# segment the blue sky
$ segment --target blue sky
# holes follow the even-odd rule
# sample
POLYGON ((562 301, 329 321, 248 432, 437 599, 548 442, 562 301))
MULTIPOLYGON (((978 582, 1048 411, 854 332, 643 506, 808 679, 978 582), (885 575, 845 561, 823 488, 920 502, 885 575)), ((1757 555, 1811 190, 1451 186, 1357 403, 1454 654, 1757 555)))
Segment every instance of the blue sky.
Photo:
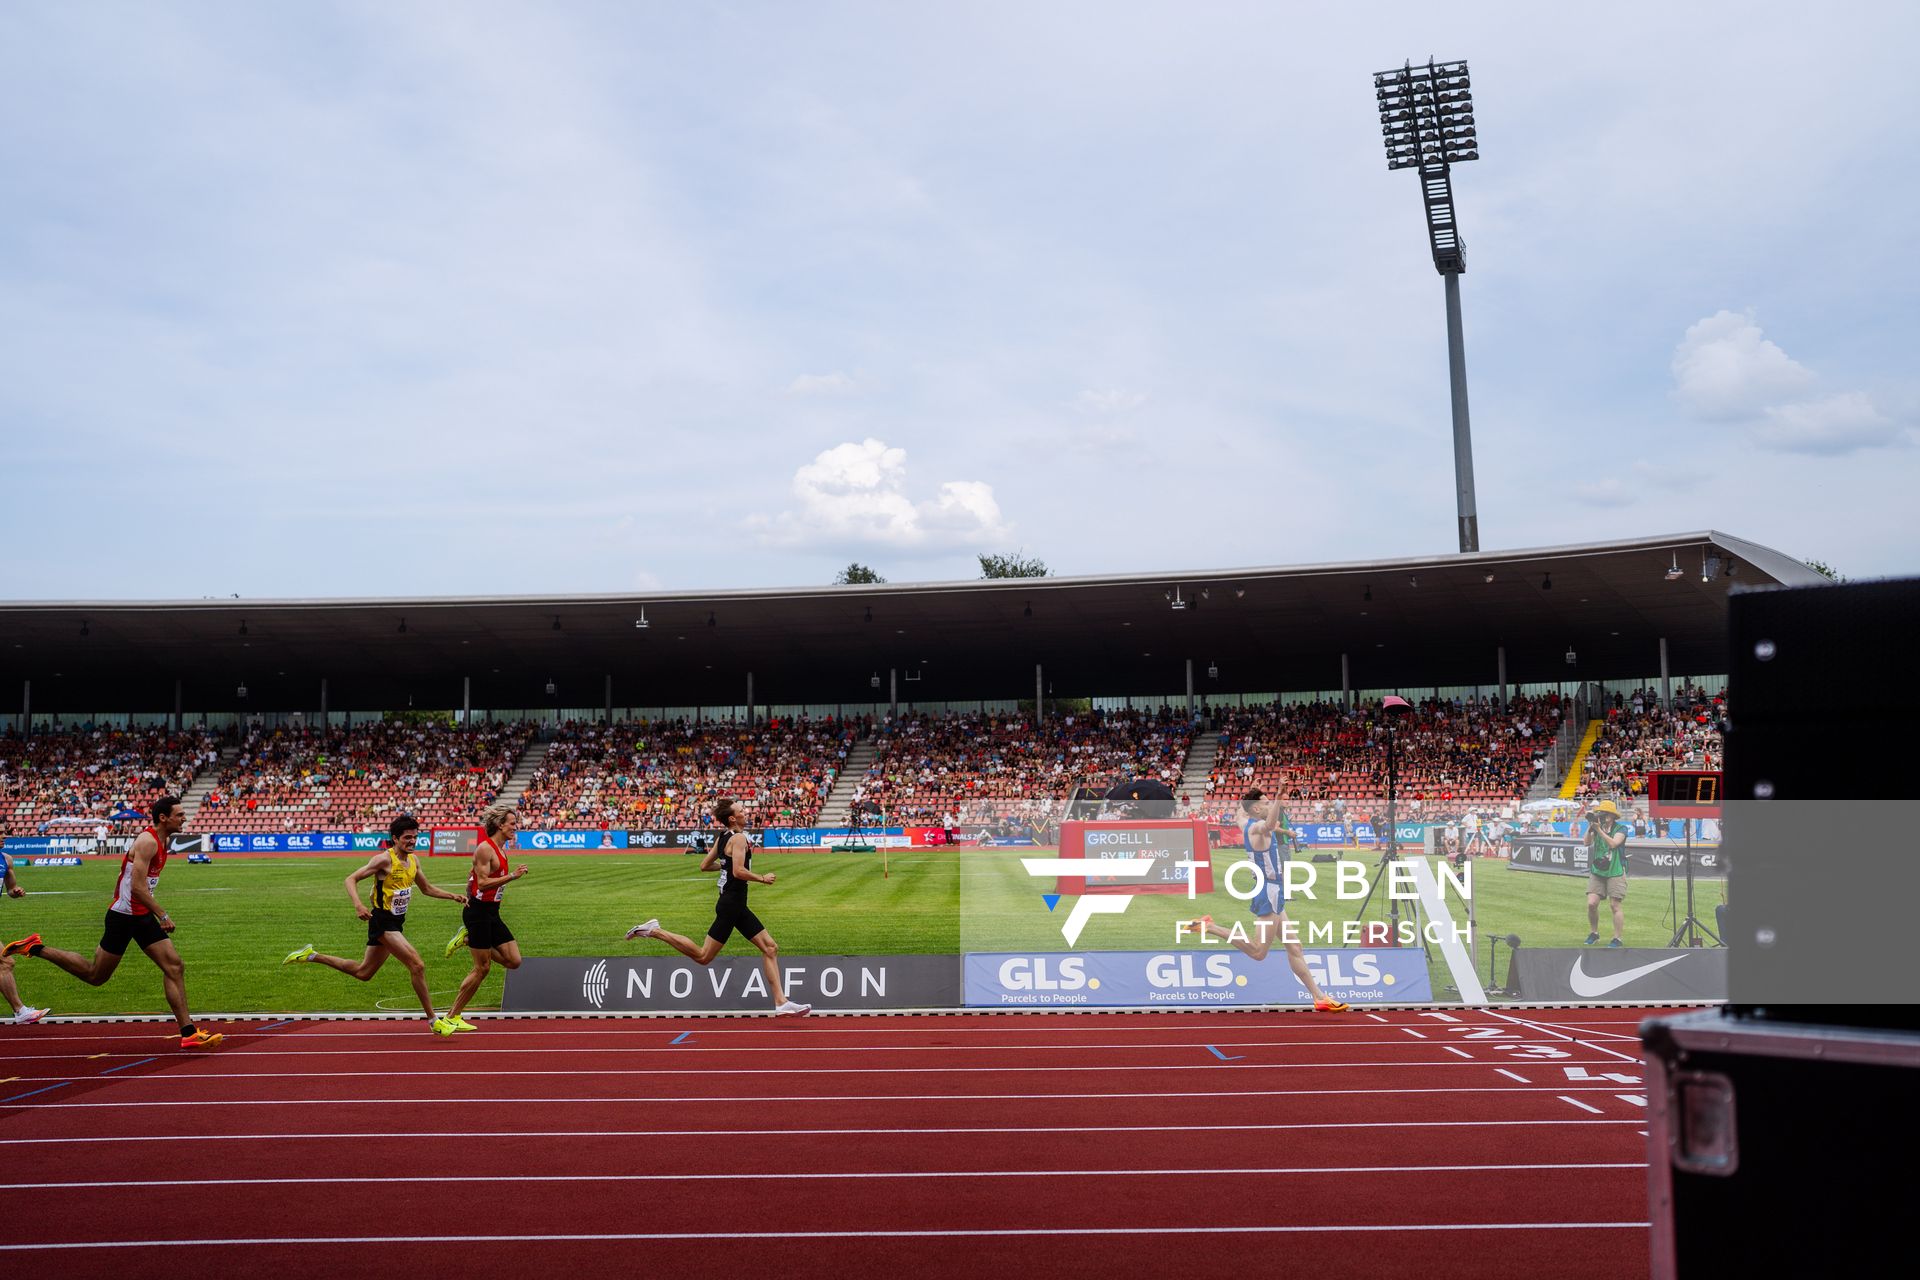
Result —
POLYGON ((1907 85, 1920 14, 1912 5, 1448 6, 349 4, 22 4, 0 13, 0 426, 6 444, 0 594, 14 599, 612 591, 821 583, 854 558, 898 581, 974 576, 975 551, 1025 549, 1067 574, 1272 564, 1446 551, 1455 545, 1441 281, 1429 263, 1413 175, 1384 170, 1369 73, 1428 53, 1471 60, 1483 159, 1455 170, 1469 269, 1463 284, 1483 548, 1496 549, 1715 527, 1864 576, 1920 571, 1920 522, 1901 516, 1920 471, 1920 281, 1911 244, 1920 126, 1907 85))

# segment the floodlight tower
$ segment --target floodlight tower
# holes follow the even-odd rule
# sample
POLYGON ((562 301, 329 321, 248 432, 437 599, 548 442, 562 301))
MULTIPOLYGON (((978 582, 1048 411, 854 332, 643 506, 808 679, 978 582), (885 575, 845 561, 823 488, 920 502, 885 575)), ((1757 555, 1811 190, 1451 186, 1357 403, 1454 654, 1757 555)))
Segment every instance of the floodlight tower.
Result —
POLYGON ((1434 265, 1445 281, 1459 540, 1461 552, 1478 551, 1477 510, 1475 500, 1458 276, 1465 270, 1463 247, 1457 227, 1450 175, 1451 163, 1478 159, 1467 62, 1436 62, 1430 59, 1424 68, 1408 63, 1401 68, 1374 74, 1374 82, 1389 169, 1418 168, 1434 265))

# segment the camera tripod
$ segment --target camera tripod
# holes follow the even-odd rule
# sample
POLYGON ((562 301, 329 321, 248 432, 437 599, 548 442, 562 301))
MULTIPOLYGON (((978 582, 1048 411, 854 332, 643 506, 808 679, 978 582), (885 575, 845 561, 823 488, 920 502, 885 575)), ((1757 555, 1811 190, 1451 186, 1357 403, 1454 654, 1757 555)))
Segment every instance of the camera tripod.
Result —
POLYGON ((1684 916, 1680 916, 1677 898, 1678 872, 1670 868, 1670 909, 1676 921, 1676 926, 1668 947, 1698 947, 1704 945, 1699 938, 1703 933, 1716 947, 1726 944, 1695 915, 1694 862, 1692 852, 1693 819, 1682 819, 1685 834, 1684 869, 1686 911, 1684 916))

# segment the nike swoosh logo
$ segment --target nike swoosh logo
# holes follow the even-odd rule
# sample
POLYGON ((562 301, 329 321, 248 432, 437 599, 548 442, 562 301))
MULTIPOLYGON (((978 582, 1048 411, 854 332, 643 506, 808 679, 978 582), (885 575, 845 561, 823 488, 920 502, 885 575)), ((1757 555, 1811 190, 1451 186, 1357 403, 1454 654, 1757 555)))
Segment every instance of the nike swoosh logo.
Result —
POLYGON ((1578 957, 1569 977, 1569 985, 1574 994, 1582 998, 1594 998, 1608 994, 1648 974, 1685 959, 1686 955, 1679 955, 1604 977, 1586 975, 1583 969, 1584 956, 1578 957))

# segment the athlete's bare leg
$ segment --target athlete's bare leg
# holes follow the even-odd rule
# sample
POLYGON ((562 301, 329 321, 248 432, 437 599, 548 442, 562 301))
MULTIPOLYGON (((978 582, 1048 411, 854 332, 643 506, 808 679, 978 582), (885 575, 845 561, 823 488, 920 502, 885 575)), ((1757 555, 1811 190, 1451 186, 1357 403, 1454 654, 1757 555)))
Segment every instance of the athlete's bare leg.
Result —
POLYGON ((400 931, 387 931, 381 935, 384 948, 389 952, 407 969, 413 990, 430 1022, 436 1017, 424 973, 424 964, 417 951, 400 931))
POLYGON ((383 946, 369 945, 362 960, 354 961, 317 952, 309 958, 309 962, 324 965, 362 982, 369 981, 385 962, 388 953, 383 946))
POLYGON ((770 994, 776 1008, 787 1002, 782 984, 777 960, 778 947, 770 932, 764 929, 749 941, 760 951, 770 994))
POLYGON ((16 1015, 25 1007, 18 994, 17 987, 13 972, 14 956, 0 958, 0 997, 4 997, 16 1015))
POLYGON ((53 964, 91 986, 102 986, 117 969, 122 956, 97 948, 91 961, 78 954, 42 945, 38 953, 39 957, 53 964))
POLYGON ((171 939, 164 939, 142 949, 161 971, 165 998, 181 1027, 191 1026, 192 1022, 184 990, 184 965, 171 939))
POLYGON ((647 936, 661 941, 695 962, 704 965, 710 964, 720 951, 723 944, 709 935, 703 938, 701 945, 697 947, 686 937, 661 929, 655 929, 647 936))
POLYGON ((517 969, 522 964, 522 958, 517 940, 511 940, 492 949, 491 954, 492 958, 509 969, 517 969))
POLYGON ((455 1000, 447 1016, 451 1019, 458 1019, 462 1012, 487 976, 491 966, 491 949, 469 949, 473 960, 473 968, 462 981, 455 1000))
POLYGON ((1263 961, 1270 953, 1277 940, 1284 947, 1290 969, 1316 1002, 1331 1000, 1314 978, 1304 959, 1304 949, 1297 940, 1286 941, 1283 930, 1286 915, 1284 911, 1275 916, 1256 918, 1254 937, 1238 936, 1209 920, 1200 923, 1203 936, 1215 936, 1227 941, 1255 961, 1263 961))

